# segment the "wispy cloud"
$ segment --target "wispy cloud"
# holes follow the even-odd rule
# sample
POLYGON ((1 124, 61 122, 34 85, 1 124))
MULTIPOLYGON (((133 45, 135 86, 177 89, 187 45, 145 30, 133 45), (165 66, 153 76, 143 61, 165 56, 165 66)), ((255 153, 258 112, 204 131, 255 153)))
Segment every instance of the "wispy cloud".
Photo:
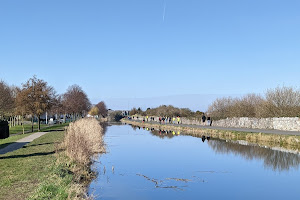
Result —
POLYGON ((166 0, 164 0, 164 4, 163 15, 163 23, 165 21, 165 17, 166 7, 166 0))

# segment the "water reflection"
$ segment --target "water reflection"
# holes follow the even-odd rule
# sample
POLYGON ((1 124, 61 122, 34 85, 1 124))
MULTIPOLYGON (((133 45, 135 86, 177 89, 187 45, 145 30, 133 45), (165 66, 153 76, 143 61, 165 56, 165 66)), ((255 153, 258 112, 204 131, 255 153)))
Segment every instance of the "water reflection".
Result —
POLYGON ((100 124, 103 129, 103 134, 104 136, 107 131, 107 127, 110 126, 107 122, 100 122, 100 124))
POLYGON ((89 194, 94 194, 95 199, 168 199, 176 200, 183 199, 224 199, 298 199, 298 189, 300 177, 299 171, 290 169, 299 167, 300 159, 298 154, 269 149, 249 144, 244 141, 229 141, 211 138, 206 134, 193 137, 186 133, 170 130, 157 130, 145 127, 115 126, 109 126, 105 138, 108 152, 100 156, 93 166, 98 173, 97 178, 90 184, 89 194), (289 172, 278 173, 278 171, 289 171, 289 172), (290 191, 285 193, 281 191, 290 191), (249 162, 246 160, 254 160, 249 162))
MULTIPOLYGON (((208 142, 208 146, 218 153, 227 154, 233 153, 235 155, 239 155, 248 160, 252 160, 259 159, 264 161, 264 167, 271 169, 274 171, 287 171, 291 169, 297 169, 300 164, 300 156, 298 153, 289 151, 281 148, 267 148, 261 147, 257 145, 248 143, 245 141, 227 141, 219 139, 213 139, 209 136, 204 136, 204 135, 200 137, 203 143, 206 141, 208 142)), ((162 129, 157 130, 152 128, 133 126, 134 130, 139 129, 148 130, 154 136, 156 136, 162 139, 166 138, 170 139, 181 134, 179 131, 167 130, 160 130, 162 129)), ((186 133, 182 135, 187 135, 186 133)))
POLYGON ((300 155, 292 153, 275 150, 269 148, 265 148, 245 143, 242 146, 239 141, 235 142, 229 141, 227 142, 223 140, 214 139, 209 142, 208 146, 212 148, 215 152, 224 154, 228 154, 232 153, 236 155, 239 155, 248 160, 260 159, 264 161, 264 166, 271 169, 275 171, 280 171, 289 170, 292 168, 298 168, 300 164, 300 155))

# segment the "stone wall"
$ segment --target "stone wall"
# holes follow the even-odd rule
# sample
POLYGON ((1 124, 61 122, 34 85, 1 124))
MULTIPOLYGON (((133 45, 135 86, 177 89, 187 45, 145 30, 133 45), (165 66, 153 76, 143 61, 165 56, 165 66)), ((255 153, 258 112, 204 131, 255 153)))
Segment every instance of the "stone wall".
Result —
MULTIPOLYGON (((300 120, 298 117, 290 118, 292 117, 272 118, 252 118, 244 117, 242 118, 230 118, 214 121, 212 122, 212 126, 227 127, 241 128, 262 129, 272 129, 288 131, 300 131, 300 120)), ((196 119, 180 118, 180 124, 199 125, 203 125, 201 121, 198 119, 196 119)), ((159 117, 154 117, 154 121, 158 122, 159 117)), ((143 120, 143 118, 147 119, 141 115, 138 120, 143 120)), ((150 121, 150 116, 148 120, 150 121)), ((177 119, 175 121, 177 124, 177 119)))
POLYGON ((260 118, 262 119, 254 118, 249 118, 246 117, 242 118, 231 118, 215 121, 213 122, 213 126, 228 127, 246 128, 261 129, 272 129, 290 131, 300 131, 300 121, 298 117, 292 118, 288 117, 278 118, 260 118))

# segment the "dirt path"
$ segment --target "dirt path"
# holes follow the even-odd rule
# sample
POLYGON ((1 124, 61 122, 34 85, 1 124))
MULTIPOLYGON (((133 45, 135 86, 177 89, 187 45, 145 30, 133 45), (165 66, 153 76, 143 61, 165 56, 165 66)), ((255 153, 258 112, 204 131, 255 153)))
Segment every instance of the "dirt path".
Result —
POLYGON ((47 133, 48 132, 39 132, 35 133, 27 137, 21 139, 12 144, 9 145, 2 149, 0 149, 0 154, 4 154, 9 152, 14 151, 33 141, 34 139, 38 138, 43 135, 47 133))

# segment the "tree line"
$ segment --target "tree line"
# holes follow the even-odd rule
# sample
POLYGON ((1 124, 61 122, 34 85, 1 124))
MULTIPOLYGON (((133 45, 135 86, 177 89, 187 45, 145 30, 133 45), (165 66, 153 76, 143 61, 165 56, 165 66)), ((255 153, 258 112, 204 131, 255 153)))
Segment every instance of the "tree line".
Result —
POLYGON ((207 111, 208 112, 204 112, 198 111, 194 112, 188 108, 178 108, 171 105, 162 105, 158 107, 154 108, 148 108, 144 111, 140 108, 134 108, 130 110, 130 115, 134 115, 136 114, 144 116, 166 116, 170 117, 177 116, 192 118, 201 118, 203 114, 211 117, 215 120, 222 119, 238 117, 253 117, 258 118, 281 117, 298 117, 300 114, 300 90, 296 89, 292 87, 281 86, 274 89, 268 89, 263 95, 257 94, 247 94, 241 97, 227 97, 219 98, 212 102, 207 111))
POLYGON ((281 86, 283 87, 277 87, 274 89, 268 89, 263 95, 253 94, 248 94, 238 98, 226 97, 217 99, 210 105, 208 109, 208 113, 215 119, 221 119, 237 117, 254 117, 258 118, 281 117, 298 117, 300 114, 300 91, 292 87, 281 86))
POLYGON ((91 113, 91 108, 97 108, 97 115, 101 114, 103 117, 107 117, 107 110, 104 102, 100 102, 93 107, 87 95, 79 85, 73 85, 69 86, 66 92, 62 94, 57 94, 54 88, 45 81, 34 76, 29 79, 19 87, 9 85, 3 81, 0 81, 0 120, 6 120, 10 121, 10 126, 14 126, 21 123, 23 125, 24 119, 30 118, 32 125, 32 132, 34 119, 37 119, 38 125, 38 130, 40 130, 41 116, 47 112, 49 116, 53 115, 57 118, 63 116, 63 122, 68 118, 73 121, 86 115, 90 111, 91 113))
POLYGON ((188 108, 181 108, 175 107, 171 105, 161 105, 161 106, 154 108, 146 108, 148 109, 144 111, 140 108, 134 108, 130 110, 129 114, 132 115, 139 114, 137 115, 150 116, 161 116, 174 117, 178 116, 183 117, 201 117, 203 113, 204 112, 198 111, 194 112, 188 108))

